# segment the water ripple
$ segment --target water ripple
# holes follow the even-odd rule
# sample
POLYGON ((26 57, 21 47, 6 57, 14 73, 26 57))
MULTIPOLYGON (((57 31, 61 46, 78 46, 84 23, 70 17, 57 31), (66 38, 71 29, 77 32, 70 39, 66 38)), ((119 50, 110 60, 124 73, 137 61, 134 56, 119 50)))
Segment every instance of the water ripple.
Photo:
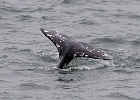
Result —
POLYGON ((132 100, 139 100, 139 99, 131 97, 131 96, 126 95, 122 93, 112 93, 107 97, 112 98, 119 98, 125 100, 123 99, 132 100))
POLYGON ((34 83, 23 83, 25 84, 21 84, 19 87, 25 90, 29 90, 33 89, 37 90, 35 89, 42 89, 49 90, 49 87, 44 85, 38 85, 34 83))

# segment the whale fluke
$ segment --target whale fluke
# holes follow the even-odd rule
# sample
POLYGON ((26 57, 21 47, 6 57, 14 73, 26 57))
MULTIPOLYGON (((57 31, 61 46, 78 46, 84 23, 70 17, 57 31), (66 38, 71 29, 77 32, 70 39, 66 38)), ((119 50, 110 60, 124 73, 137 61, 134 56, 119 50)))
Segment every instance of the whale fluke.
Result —
POLYGON ((50 39, 54 44, 57 48, 59 53, 59 61, 57 67, 61 69, 63 69, 65 65, 68 65, 71 60, 77 57, 86 57, 96 59, 111 60, 111 57, 102 50, 99 49, 92 46, 88 44, 83 42, 79 42, 68 36, 64 34, 61 34, 55 31, 50 30, 46 30, 42 28, 40 28, 40 29, 44 35, 50 39))

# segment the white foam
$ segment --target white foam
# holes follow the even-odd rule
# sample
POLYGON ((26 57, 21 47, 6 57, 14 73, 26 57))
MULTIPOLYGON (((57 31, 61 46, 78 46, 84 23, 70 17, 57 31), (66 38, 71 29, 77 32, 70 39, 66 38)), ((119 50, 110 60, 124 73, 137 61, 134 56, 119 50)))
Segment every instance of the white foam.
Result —
POLYGON ((68 68, 69 71, 76 70, 91 70, 93 69, 87 66, 80 66, 78 67, 72 67, 68 68))

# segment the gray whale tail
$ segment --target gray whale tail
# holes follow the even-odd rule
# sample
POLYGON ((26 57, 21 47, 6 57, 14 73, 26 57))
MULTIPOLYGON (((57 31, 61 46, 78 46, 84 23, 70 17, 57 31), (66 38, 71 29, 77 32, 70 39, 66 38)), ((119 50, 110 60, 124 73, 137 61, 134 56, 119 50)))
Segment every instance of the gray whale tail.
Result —
POLYGON ((55 31, 50 30, 46 30, 42 28, 40 28, 40 29, 44 35, 52 41, 57 48, 59 53, 59 61, 57 67, 61 69, 63 69, 65 65, 68 65, 71 60, 77 57, 86 57, 96 59, 110 60, 113 58, 104 52, 104 51, 94 47, 88 44, 83 42, 79 42, 68 36, 64 34, 61 34, 55 31))

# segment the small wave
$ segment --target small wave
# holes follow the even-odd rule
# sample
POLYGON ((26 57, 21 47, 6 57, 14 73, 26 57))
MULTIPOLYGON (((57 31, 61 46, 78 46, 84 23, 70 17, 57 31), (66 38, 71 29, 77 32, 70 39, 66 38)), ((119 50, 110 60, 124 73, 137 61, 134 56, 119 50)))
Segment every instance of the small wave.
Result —
POLYGON ((88 66, 80 66, 78 67, 71 67, 68 69, 69 71, 82 70, 91 70, 96 68, 92 68, 88 66))
POLYGON ((4 4, 0 7, 0 11, 4 14, 8 13, 6 12, 11 13, 20 13, 18 12, 22 13, 20 12, 26 12, 24 11, 23 10, 16 7, 14 6, 16 5, 10 4, 4 4))
POLYGON ((65 4, 69 4, 75 2, 72 0, 63 0, 64 5, 65 4))
POLYGON ((31 9, 30 13, 31 12, 36 12, 45 11, 49 11, 53 10, 53 7, 47 7, 49 8, 44 7, 46 8, 41 7, 37 7, 39 8, 31 9))
POLYGON ((132 74, 136 72, 126 69, 117 69, 113 71, 119 73, 132 74))
POLYGON ((94 21, 91 21, 87 19, 82 19, 84 20, 81 20, 80 24, 91 25, 95 25, 98 24, 94 21))
POLYGON ((0 56, 0 58, 7 58, 9 56, 7 55, 4 55, 0 56))
POLYGON ((19 21, 31 20, 29 19, 35 18, 29 15, 19 15, 21 16, 17 16, 15 17, 19 19, 19 21))
POLYGON ((44 20, 53 20, 53 18, 48 16, 42 16, 41 19, 44 20))
POLYGON ((114 14, 115 17, 122 18, 129 18, 136 19, 140 19, 140 15, 130 13, 129 11, 128 13, 116 14, 114 14))
POLYGON ((105 61, 103 65, 103 63, 92 65, 88 65, 74 66, 66 66, 68 67, 64 69, 60 69, 60 71, 67 72, 81 71, 88 70, 102 69, 103 69, 109 66, 111 64, 106 62, 105 64, 105 61))
POLYGON ((9 52, 13 53, 19 50, 18 49, 18 48, 14 46, 10 47, 6 47, 3 49, 1 50, 5 52, 6 50, 7 54, 9 52))
POLYGON ((99 25, 96 21, 85 19, 81 19, 83 20, 77 20, 73 21, 73 23, 77 23, 85 25, 99 25))
POLYGON ((64 77, 60 77, 56 80, 59 81, 67 83, 71 83, 75 80, 74 79, 70 79, 72 78, 68 79, 64 77))
POLYGON ((140 58, 136 59, 133 61, 140 63, 140 58))
POLYGON ((47 54, 42 51, 40 53, 39 51, 36 55, 39 57, 40 57, 41 60, 46 61, 52 63, 56 63, 58 57, 56 56, 59 54, 51 54, 53 53, 47 54))
POLYGON ((93 43, 97 42, 95 43, 125 43, 127 41, 125 39, 120 37, 114 38, 110 37, 112 38, 106 37, 102 38, 97 38, 95 41, 94 39, 95 42, 93 43))
POLYGON ((32 52, 32 50, 30 49, 21 49, 19 50, 15 53, 20 52, 32 52))
POLYGON ((89 70, 95 69, 96 68, 91 68, 91 66, 65 66, 65 68, 64 69, 60 69, 55 66, 47 69, 50 71, 58 70, 60 72, 58 73, 65 74, 78 71, 89 70))
MULTIPOLYGON (((13 46, 14 47, 6 47, 3 49, 1 50, 13 53, 30 53, 28 52, 32 53, 32 50, 30 49, 21 49, 17 47, 13 46)), ((3 57, 7 57, 5 56, 7 55, 3 56, 3 57)))
POLYGON ((121 99, 121 98, 125 100, 125 99, 130 100, 139 100, 137 99, 132 97, 124 94, 122 93, 109 93, 111 94, 107 96, 110 98, 114 98, 117 99, 115 98, 121 99))
POLYGON ((44 85, 38 85, 34 83, 23 83, 25 84, 21 84, 19 87, 26 90, 35 89, 42 89, 49 90, 49 87, 44 85))
POLYGON ((135 40, 131 41, 130 41, 133 45, 138 46, 140 45, 140 39, 135 40))

